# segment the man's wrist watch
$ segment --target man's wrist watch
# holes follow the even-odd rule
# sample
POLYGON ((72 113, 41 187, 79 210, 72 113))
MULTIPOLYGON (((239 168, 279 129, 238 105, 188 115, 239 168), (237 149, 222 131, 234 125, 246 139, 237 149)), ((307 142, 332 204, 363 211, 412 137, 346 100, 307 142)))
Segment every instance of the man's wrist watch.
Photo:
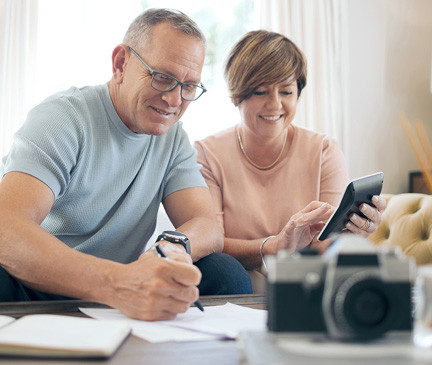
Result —
POLYGON ((185 234, 175 231, 164 231, 157 237, 156 242, 163 240, 176 244, 179 244, 183 246, 188 254, 192 253, 191 252, 190 246, 190 242, 188 238, 185 234))

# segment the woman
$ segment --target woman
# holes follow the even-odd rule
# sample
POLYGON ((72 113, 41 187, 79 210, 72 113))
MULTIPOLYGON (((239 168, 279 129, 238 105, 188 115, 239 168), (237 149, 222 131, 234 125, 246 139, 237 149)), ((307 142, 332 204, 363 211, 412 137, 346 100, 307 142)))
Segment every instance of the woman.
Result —
MULTIPOLYGON (((247 33, 233 48, 226 64, 225 73, 232 101, 240 113, 240 124, 195 143, 198 153, 197 161, 203 166, 201 170, 211 191, 225 235, 224 252, 236 257, 248 271, 261 268, 263 255, 276 253, 283 248, 293 252, 310 244, 329 218, 340 200, 348 181, 348 173, 343 154, 336 142, 327 136, 300 127, 293 124, 299 97, 306 84, 306 62, 302 53, 293 42, 280 34, 260 30, 247 33)), ((368 219, 353 215, 347 227, 351 232, 367 236, 381 223, 381 213, 385 206, 385 200, 376 195, 372 200, 375 207, 363 204, 361 210, 368 219)), ((322 242, 314 242, 315 247, 324 247, 322 242)))

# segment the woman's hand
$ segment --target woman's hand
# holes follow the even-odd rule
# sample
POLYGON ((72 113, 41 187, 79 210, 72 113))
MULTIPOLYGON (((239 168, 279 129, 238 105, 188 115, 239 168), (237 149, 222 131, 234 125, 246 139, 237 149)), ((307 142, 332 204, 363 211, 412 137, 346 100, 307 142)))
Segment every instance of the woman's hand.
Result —
POLYGON ((335 209, 330 204, 317 201, 313 201, 305 207, 305 208, 293 215, 283 229, 277 236, 273 237, 266 242, 263 247, 263 254, 275 254, 282 249, 287 249, 291 252, 294 252, 303 248, 309 245, 317 233, 321 231, 325 224, 332 214, 335 209))
POLYGON ((350 221, 346 223, 346 228, 353 233, 361 235, 364 237, 367 237, 375 231, 382 221, 382 213, 386 207, 386 203, 385 199, 380 196, 376 195, 372 197, 372 202, 374 205, 374 207, 370 205, 364 203, 360 205, 359 210, 368 218, 363 218, 358 215, 354 213, 350 216, 350 221))

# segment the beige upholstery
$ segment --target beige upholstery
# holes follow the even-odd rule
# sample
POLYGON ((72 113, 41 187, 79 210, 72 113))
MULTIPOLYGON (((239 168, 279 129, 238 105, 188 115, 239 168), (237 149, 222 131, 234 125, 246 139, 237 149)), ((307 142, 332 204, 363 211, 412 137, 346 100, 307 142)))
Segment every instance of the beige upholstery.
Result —
POLYGON ((387 206, 383 214, 383 221, 378 228, 368 239, 380 246, 400 246, 405 255, 414 257, 418 265, 428 264, 432 263, 432 195, 412 193, 405 193, 394 195, 382 195, 387 201, 387 206))

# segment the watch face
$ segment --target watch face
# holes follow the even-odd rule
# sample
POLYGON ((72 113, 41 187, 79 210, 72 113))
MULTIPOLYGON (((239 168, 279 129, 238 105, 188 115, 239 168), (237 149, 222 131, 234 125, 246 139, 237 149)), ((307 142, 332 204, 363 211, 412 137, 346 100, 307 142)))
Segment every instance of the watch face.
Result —
POLYGON ((163 233, 164 235, 169 237, 170 236, 176 239, 187 239, 186 235, 183 234, 179 232, 175 231, 164 231, 163 233))
POLYGON ((189 240, 185 234, 175 231, 165 231, 157 238, 156 242, 163 240, 169 241, 169 242, 181 244, 185 249, 188 254, 190 254, 190 245, 189 240))

